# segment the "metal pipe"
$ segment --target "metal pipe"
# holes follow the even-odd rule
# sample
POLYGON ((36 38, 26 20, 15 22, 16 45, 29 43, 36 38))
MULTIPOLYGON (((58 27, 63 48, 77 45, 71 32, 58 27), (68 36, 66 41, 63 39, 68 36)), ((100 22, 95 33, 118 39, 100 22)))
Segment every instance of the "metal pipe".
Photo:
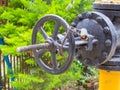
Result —
MULTIPOLYGON (((99 72, 99 89, 97 90, 120 90, 120 71, 108 70, 110 71, 100 69, 99 72)), ((105 10, 102 8, 100 8, 100 13, 102 11, 109 16, 113 16, 114 17, 114 20, 112 20, 116 30, 117 42, 117 49, 115 50, 119 50, 120 48, 120 18, 117 14, 116 16, 113 12, 114 12, 117 10, 114 11, 114 9, 113 11, 114 7, 113 8, 112 10, 110 6, 111 5, 117 5, 115 4, 120 5, 120 0, 95 0, 95 2, 98 2, 96 3, 101 4, 101 6, 105 4, 109 6, 107 9, 110 7, 110 9, 108 10, 105 9, 105 10), (111 15, 107 12, 112 12, 113 14, 113 15, 111 13, 111 15)), ((119 67, 119 65, 116 65, 116 67, 119 67)), ((119 56, 118 59, 116 60, 119 60, 119 56)), ((115 60, 114 64, 116 62, 117 63, 115 60)), ((117 12, 119 12, 118 9, 117 12)), ((113 67, 111 66, 110 66, 111 68, 113 67)), ((99 9, 98 10, 99 12, 99 9)))

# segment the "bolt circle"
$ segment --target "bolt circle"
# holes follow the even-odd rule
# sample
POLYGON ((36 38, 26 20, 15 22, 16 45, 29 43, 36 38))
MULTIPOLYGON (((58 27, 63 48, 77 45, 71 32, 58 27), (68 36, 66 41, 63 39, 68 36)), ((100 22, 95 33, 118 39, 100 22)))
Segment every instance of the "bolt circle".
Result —
POLYGON ((117 40, 116 35, 115 28, 113 24, 109 18, 105 15, 102 13, 95 11, 97 12, 86 13, 80 14, 80 18, 82 15, 83 18, 80 22, 79 17, 78 15, 74 22, 78 24, 77 26, 76 24, 76 28, 81 29, 79 28, 86 27, 89 29, 89 27, 90 26, 86 24, 88 23, 89 24, 90 22, 91 27, 93 25, 90 29, 89 31, 90 33, 91 34, 95 36, 95 39, 98 39, 98 42, 92 44, 94 44, 94 49, 92 54, 90 51, 90 55, 86 50, 86 48, 87 47, 83 46, 84 49, 80 53, 82 56, 79 60, 86 65, 95 66, 95 65, 98 66, 102 64, 103 64, 111 59, 111 56, 113 56, 115 52, 117 44, 116 45, 117 40), (96 54, 96 50, 99 50, 99 48, 101 48, 98 54, 97 52, 96 54), (91 29, 93 29, 91 28, 95 29, 92 31, 91 29), (92 17, 91 18, 91 13, 92 13, 92 17), (98 28, 93 28, 96 27, 97 27, 98 25, 98 28), (92 20, 93 22, 93 24, 92 24, 92 20), (94 56, 94 57, 92 56, 93 54, 94 56), (98 34, 97 32, 98 30, 98 34))

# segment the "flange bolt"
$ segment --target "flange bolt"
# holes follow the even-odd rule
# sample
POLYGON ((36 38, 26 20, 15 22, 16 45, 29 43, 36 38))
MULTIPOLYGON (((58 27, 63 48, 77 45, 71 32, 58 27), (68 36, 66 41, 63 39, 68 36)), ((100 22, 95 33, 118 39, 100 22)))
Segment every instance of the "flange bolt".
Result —
POLYGON ((86 59, 85 58, 84 63, 85 65, 89 65, 90 60, 86 59))
POLYGON ((108 34, 110 31, 109 27, 104 27, 104 33, 108 34))
POLYGON ((87 13, 86 14, 87 19, 88 18, 92 18, 92 14, 93 13, 89 12, 87 13))
POLYGON ((103 19, 101 18, 103 17, 97 17, 96 20, 98 23, 101 23, 103 19))
POLYGON ((73 22, 70 24, 74 27, 76 27, 76 23, 74 22, 73 22))
POLYGON ((108 56, 107 52, 103 52, 103 58, 106 58, 108 56))
POLYGON ((109 39, 105 41, 105 45, 107 46, 111 46, 112 43, 111 40, 110 41, 109 39))
POLYGON ((78 16, 79 20, 82 20, 83 18, 82 14, 79 14, 78 16))

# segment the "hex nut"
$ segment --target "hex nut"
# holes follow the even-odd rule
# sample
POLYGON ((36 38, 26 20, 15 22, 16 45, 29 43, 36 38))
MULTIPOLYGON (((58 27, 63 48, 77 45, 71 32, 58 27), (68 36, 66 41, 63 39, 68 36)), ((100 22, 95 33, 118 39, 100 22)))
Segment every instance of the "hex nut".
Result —
POLYGON ((74 22, 73 22, 70 24, 74 27, 76 27, 76 23, 74 22))
POLYGON ((107 46, 111 46, 112 43, 110 39, 109 39, 105 41, 105 45, 107 46))
POLYGON ((104 27, 103 32, 104 30, 104 33, 108 34, 110 31, 109 27, 104 27))
POLYGON ((78 16, 79 20, 82 20, 83 18, 82 14, 79 14, 78 16))
POLYGON ((92 14, 93 13, 89 12, 87 13, 86 14, 87 19, 88 18, 92 18, 92 14))
POLYGON ((96 20, 99 24, 100 23, 103 21, 102 17, 97 17, 96 20))

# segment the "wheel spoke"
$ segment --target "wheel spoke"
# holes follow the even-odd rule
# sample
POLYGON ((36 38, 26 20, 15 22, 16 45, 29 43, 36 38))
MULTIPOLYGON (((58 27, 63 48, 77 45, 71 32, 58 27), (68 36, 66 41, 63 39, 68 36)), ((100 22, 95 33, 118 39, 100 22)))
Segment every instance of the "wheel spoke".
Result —
POLYGON ((58 67, 56 57, 56 53, 55 52, 51 52, 52 61, 53 65, 53 69, 57 69, 58 67))
POLYGON ((52 37, 55 41, 57 39, 57 35, 59 30, 60 24, 58 23, 56 23, 52 36, 52 37))
POLYGON ((38 40, 43 40, 44 38, 44 41, 39 42, 42 43, 47 40, 48 42, 51 41, 50 44, 51 44, 51 48, 47 49, 46 48, 44 49, 39 49, 33 50, 34 55, 36 60, 39 65, 40 66, 46 71, 53 74, 58 74, 62 73, 66 71, 70 65, 73 59, 74 53, 74 46, 75 48, 73 37, 71 33, 69 33, 69 37, 65 38, 65 42, 64 43, 62 42, 64 38, 65 34, 66 36, 66 32, 62 34, 60 34, 64 37, 59 37, 58 36, 60 30, 62 26, 64 30, 67 31, 67 30, 69 27, 68 23, 63 19, 60 17, 59 16, 50 14, 51 15, 47 15, 41 18, 37 23, 34 28, 32 39, 32 44, 37 44, 35 43, 39 44, 38 40), (53 34, 51 36, 45 32, 44 27, 46 22, 51 21, 51 20, 55 22, 55 25, 53 29, 54 29, 53 34), (42 36, 39 37, 39 32, 42 35, 43 39, 39 38, 42 36), (57 60, 57 56, 60 57, 60 61, 57 60), (51 59, 49 60, 48 60, 50 56, 49 55, 51 55, 51 59), (44 59, 47 57, 48 56, 48 59, 44 59), (57 38, 57 36, 58 37, 58 41, 57 38))
POLYGON ((48 51, 47 49, 41 49, 35 52, 35 53, 38 58, 41 54, 42 54, 48 51))
POLYGON ((64 51, 69 51, 69 46, 67 46, 57 43, 58 49, 60 49, 64 51))
POLYGON ((45 39, 47 39, 49 37, 41 26, 40 25, 39 30, 45 39))

